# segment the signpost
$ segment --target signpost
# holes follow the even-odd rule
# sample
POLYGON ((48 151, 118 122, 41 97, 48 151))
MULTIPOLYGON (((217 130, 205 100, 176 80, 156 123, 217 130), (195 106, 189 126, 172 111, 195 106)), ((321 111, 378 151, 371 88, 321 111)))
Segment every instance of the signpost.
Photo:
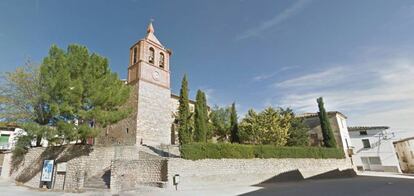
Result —
POLYGON ((62 172, 62 173, 66 172, 67 167, 67 163, 65 162, 61 162, 63 163, 57 163, 57 172, 62 172))
POLYGON ((43 165, 41 177, 41 188, 46 182, 47 188, 49 188, 50 190, 51 187, 53 175, 54 164, 54 160, 44 160, 43 165))

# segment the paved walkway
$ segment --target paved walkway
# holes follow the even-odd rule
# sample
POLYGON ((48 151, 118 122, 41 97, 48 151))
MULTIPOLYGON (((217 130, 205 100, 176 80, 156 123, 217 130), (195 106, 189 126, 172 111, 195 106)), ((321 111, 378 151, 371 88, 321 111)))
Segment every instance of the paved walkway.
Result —
MULTIPOLYGON (((191 196, 198 195, 196 196, 211 195, 219 196, 232 195, 238 195, 254 191, 261 189, 261 187, 245 186, 225 186, 221 187, 213 186, 209 186, 211 187, 196 188, 189 190, 182 190, 172 191, 168 189, 152 188, 144 188, 137 191, 130 191, 121 193, 120 196, 134 196, 136 195, 151 196, 155 195, 160 196, 191 196)), ((0 195, 3 196, 58 196, 62 195, 67 196, 109 196, 113 195, 108 191, 102 192, 99 191, 95 192, 73 193, 69 193, 50 191, 42 191, 38 189, 32 189, 27 187, 15 185, 13 182, 0 178, 0 195)))
MULTIPOLYGON (((150 196, 154 195, 165 196, 194 196, 213 195, 217 196, 226 195, 294 195, 324 195, 322 191, 332 190, 331 194, 340 195, 348 195, 352 193, 352 195, 372 195, 384 193, 398 193, 392 195, 412 195, 410 193, 414 192, 414 176, 393 173, 375 172, 359 172, 360 177, 338 179, 318 180, 307 180, 298 182, 276 183, 265 184, 262 186, 216 186, 196 187, 183 190, 176 190, 153 188, 148 187, 135 191, 122 192, 120 196, 130 196, 137 195, 150 196)), ((59 195, 70 196, 109 196, 113 195, 109 191, 103 192, 99 192, 69 193, 49 191, 44 191, 16 185, 13 182, 0 178, 0 196, 55 196, 59 195)))
POLYGON ((399 178, 406 179, 414 179, 414 175, 412 174, 408 174, 394 173, 384 172, 366 171, 359 171, 356 173, 360 176, 364 176, 379 177, 399 178))

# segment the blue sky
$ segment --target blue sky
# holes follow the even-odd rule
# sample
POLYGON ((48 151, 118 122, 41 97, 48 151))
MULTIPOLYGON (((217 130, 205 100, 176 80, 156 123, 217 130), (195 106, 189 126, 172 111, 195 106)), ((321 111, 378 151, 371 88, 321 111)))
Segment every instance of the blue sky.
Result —
POLYGON ((67 1, 43 0, 0 0, 0 72, 11 71, 29 59, 39 64, 52 43, 64 48, 71 43, 84 44, 92 51, 109 58, 112 69, 125 79, 128 61, 129 47, 144 36, 150 18, 154 18, 155 34, 165 46, 172 49, 171 69, 172 91, 177 94, 183 73, 188 73, 192 97, 198 88, 206 91, 210 105, 227 105, 236 100, 239 112, 243 115, 250 107, 259 110, 267 106, 293 107, 297 113, 317 111, 316 97, 323 96, 328 110, 338 110, 346 114, 350 125, 388 125, 397 130, 414 130, 414 41, 414 1, 392 0, 341 1, 337 0, 295 0, 289 1, 261 0, 257 1, 251 0, 223 1, 219 0, 199 1, 146 1, 142 0, 116 1, 79 0, 67 1))

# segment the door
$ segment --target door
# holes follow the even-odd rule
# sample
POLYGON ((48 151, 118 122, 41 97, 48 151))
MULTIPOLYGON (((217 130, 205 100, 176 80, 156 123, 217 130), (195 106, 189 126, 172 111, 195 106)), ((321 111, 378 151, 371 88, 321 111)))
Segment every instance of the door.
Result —
POLYGON ((371 170, 368 157, 361 157, 361 159, 363 166, 363 170, 371 170))

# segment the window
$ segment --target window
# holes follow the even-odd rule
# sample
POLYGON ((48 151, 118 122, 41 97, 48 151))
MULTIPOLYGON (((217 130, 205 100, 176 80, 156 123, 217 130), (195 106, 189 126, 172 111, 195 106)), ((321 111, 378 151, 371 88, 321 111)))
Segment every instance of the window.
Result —
POLYGON ((126 129, 126 133, 128 134, 129 133, 129 129, 127 127, 126 129))
POLYGON ((155 51, 154 50, 151 46, 149 50, 150 51, 149 58, 149 63, 152 63, 153 65, 154 61, 155 51))
POLYGON ((367 135, 367 131, 366 130, 358 132, 361 134, 359 135, 367 135))
POLYGON ((137 61, 137 48, 136 46, 133 50, 133 63, 134 65, 137 61))
POLYGON ((379 157, 369 157, 369 160, 370 164, 375 165, 381 165, 381 161, 379 157))
POLYGON ((370 142, 369 139, 362 139, 363 147, 366 148, 371 148, 370 142))
POLYGON ((164 55, 161 51, 160 55, 159 64, 160 68, 164 68, 164 60, 165 62, 164 57, 164 55))

